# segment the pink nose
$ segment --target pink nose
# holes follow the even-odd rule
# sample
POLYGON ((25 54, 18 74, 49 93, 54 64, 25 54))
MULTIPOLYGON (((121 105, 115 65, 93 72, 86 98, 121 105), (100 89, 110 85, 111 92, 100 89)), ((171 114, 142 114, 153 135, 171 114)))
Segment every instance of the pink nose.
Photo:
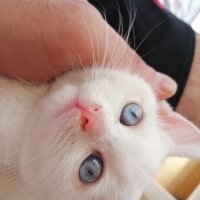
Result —
POLYGON ((67 112, 71 110, 75 109, 80 111, 81 127, 84 132, 93 134, 91 135, 96 135, 96 136, 104 132, 104 123, 103 110, 102 106, 98 105, 88 105, 83 102, 79 99, 76 99, 71 102, 64 108, 64 112, 67 112))
POLYGON ((84 106, 79 106, 79 107, 81 111, 81 120, 82 124, 81 125, 84 131, 88 132, 89 133, 93 133, 100 132, 102 124, 102 107, 100 106, 90 106, 92 107, 84 106))

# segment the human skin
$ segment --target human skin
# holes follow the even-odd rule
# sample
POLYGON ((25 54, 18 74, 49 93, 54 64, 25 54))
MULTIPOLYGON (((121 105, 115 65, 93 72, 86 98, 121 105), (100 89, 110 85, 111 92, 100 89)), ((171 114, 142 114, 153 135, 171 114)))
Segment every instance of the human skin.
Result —
POLYGON ((200 35, 198 34, 196 34, 196 44, 194 56, 193 61, 191 68, 191 69, 183 94, 177 107, 177 111, 184 115, 185 116, 190 120, 200 127, 200 81, 200 35))
POLYGON ((13 78, 21 78, 30 81, 41 81, 50 79, 70 68, 79 67, 82 65, 87 66, 91 66, 96 61, 98 65, 125 66, 132 66, 133 73, 141 74, 152 86, 161 100, 171 96, 176 91, 176 83, 166 76, 156 72, 145 64, 142 60, 126 43, 102 18, 98 11, 85 0, 30 0, 0 0, 0 11, 1 15, 0 22, 0 73, 13 78))

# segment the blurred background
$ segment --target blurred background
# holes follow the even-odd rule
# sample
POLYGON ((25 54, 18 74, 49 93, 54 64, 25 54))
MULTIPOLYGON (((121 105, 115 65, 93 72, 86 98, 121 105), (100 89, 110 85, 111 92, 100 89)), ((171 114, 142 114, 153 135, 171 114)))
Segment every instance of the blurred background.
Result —
MULTIPOLYGON (((162 185, 174 196, 179 200, 186 200, 195 189, 200 183, 200 161, 188 159, 189 158, 168 158, 164 163, 162 168, 158 174, 157 178, 162 185)), ((170 11, 178 17, 183 20, 187 23, 191 25, 196 32, 200 33, 200 0, 160 0, 164 7, 170 11)), ((199 199, 200 200, 200 196, 199 199)))
POLYGON ((160 0, 160 1, 165 7, 166 8, 173 13, 178 17, 186 22, 192 26, 195 30, 196 31, 200 33, 200 0, 160 0))

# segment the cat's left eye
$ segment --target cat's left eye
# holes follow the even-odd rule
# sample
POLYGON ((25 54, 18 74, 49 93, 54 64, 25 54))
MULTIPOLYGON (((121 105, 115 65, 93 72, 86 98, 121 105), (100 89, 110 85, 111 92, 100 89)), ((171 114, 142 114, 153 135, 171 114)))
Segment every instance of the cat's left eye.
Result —
POLYGON ((81 181, 85 183, 91 183, 95 182, 101 177, 103 170, 103 161, 101 157, 96 155, 91 155, 85 159, 82 164, 79 171, 79 176, 81 181))
POLYGON ((129 126, 133 126, 139 123, 141 120, 143 116, 143 112, 141 107, 137 104, 135 103, 132 103, 125 105, 123 109, 122 110, 120 118, 120 122, 124 125, 129 126))

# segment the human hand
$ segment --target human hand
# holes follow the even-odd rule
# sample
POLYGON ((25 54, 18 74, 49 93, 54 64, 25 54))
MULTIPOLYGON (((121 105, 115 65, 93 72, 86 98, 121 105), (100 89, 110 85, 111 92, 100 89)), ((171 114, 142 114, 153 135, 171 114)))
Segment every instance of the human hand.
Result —
POLYGON ((145 77, 155 90, 157 95, 161 100, 169 97, 176 91, 176 83, 166 76, 156 72, 151 68, 145 64, 142 60, 126 43, 101 17, 97 10, 93 7, 85 0, 47 0, 49 1, 37 0, 33 1, 29 0, 0 0, 0 11, 1 15, 0 24, 0 73, 13 78, 22 78, 29 81, 34 81, 47 80, 70 68, 85 65, 89 66, 96 62, 98 65, 123 66, 132 66, 133 72, 145 77))

